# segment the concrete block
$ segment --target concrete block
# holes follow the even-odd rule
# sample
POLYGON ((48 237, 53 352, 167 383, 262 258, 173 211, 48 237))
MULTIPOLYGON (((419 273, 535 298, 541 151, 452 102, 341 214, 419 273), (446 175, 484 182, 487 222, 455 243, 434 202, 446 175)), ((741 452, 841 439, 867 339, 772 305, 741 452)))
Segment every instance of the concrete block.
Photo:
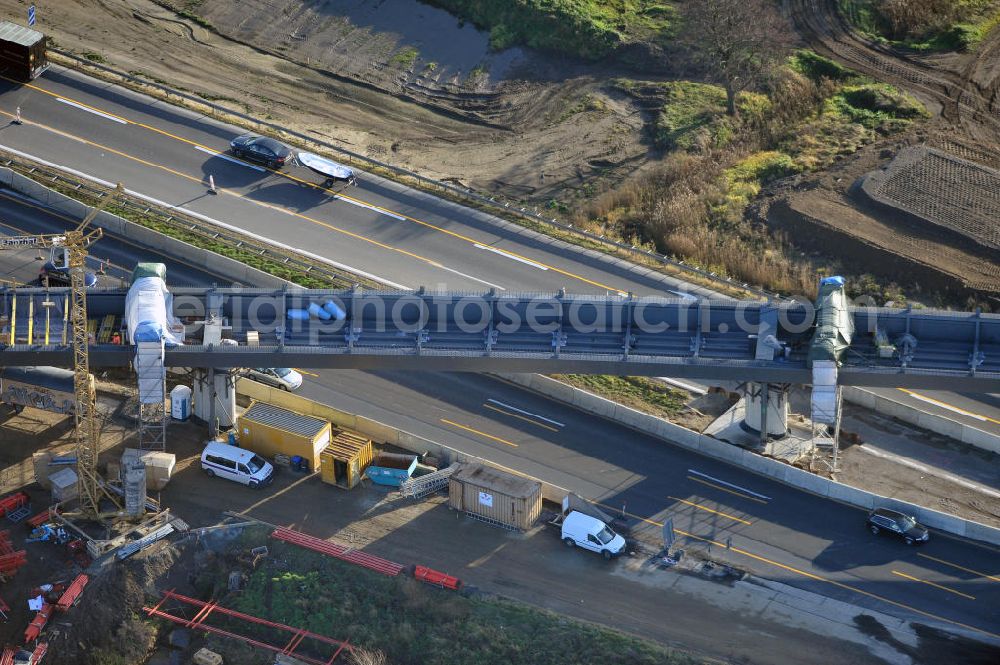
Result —
POLYGON ((744 468, 762 475, 769 475, 768 471, 772 466, 780 463, 749 451, 745 451, 743 462, 744 468))
POLYGON ((932 414, 917 412, 914 418, 916 426, 929 430, 956 440, 961 440, 964 428, 962 424, 958 422, 932 414))
POLYGON ((864 389, 852 386, 843 386, 842 391, 843 399, 850 402, 871 410, 875 410, 876 406, 876 394, 864 389))
POLYGON ((885 508, 912 515, 916 517, 921 509, 917 506, 908 502, 890 497, 884 497, 876 495, 875 503, 875 507, 881 508, 885 508))
POLYGON ((1000 436, 969 426, 963 426, 960 440, 964 443, 999 454, 1000 454, 1000 436))
POLYGON ((572 404, 578 408, 594 415, 610 419, 614 419, 616 408, 618 405, 614 402, 589 393, 579 389, 573 391, 572 404))
POLYGON ((745 451, 738 447, 702 434, 699 441, 699 451, 704 454, 714 458, 728 462, 738 466, 743 466, 745 451))
POLYGON ((789 467, 785 476, 785 482, 790 485, 800 488, 817 495, 822 496, 830 496, 833 483, 830 480, 801 469, 789 467))
POLYGON ((933 510, 914 506, 917 509, 914 515, 919 522, 932 529, 936 529, 960 536, 965 536, 968 520, 963 519, 956 516, 933 510))
POLYGON ((965 537, 971 539, 995 545, 1000 546, 1000 529, 972 521, 967 521, 965 525, 965 537))
POLYGON ((877 412, 890 417, 897 418, 905 422, 909 422, 912 418, 914 410, 907 406, 893 400, 880 396, 876 396, 875 409, 877 412))
POLYGON ((795 469, 790 465, 774 460, 768 459, 767 461, 771 463, 764 466, 757 470, 760 473, 781 482, 785 482, 789 474, 789 469, 795 469))
POLYGON ((696 450, 699 448, 699 441, 701 436, 699 433, 680 426, 665 420, 657 418, 654 429, 650 434, 659 438, 662 438, 689 449, 696 450))
POLYGON ((872 509, 876 503, 877 495, 854 487, 833 481, 828 481, 827 489, 829 498, 836 500, 868 510, 872 509))
POLYGON ((523 384, 530 389, 559 401, 571 404, 576 404, 577 395, 582 394, 587 395, 587 394, 569 385, 542 375, 534 374, 519 375, 527 378, 528 384, 523 384))
POLYGON ((629 407, 613 403, 614 409, 612 418, 617 422, 633 428, 639 431, 654 434, 659 430, 658 425, 661 419, 629 407))

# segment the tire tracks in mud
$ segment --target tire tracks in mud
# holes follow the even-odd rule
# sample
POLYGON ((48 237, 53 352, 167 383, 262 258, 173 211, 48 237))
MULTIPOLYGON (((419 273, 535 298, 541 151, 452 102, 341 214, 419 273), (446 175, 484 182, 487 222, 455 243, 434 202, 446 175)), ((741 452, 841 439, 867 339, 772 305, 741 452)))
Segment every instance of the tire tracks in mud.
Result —
POLYGON ((854 31, 836 9, 834 0, 785 0, 785 9, 798 33, 811 48, 858 71, 897 85, 940 105, 940 120, 966 138, 975 142, 981 148, 1000 143, 1000 68, 994 68, 993 77, 984 84, 976 81, 975 77, 982 67, 987 67, 995 57, 1000 57, 1000 30, 994 30, 977 52, 964 57, 966 61, 960 71, 927 65, 897 49, 867 40, 854 31))

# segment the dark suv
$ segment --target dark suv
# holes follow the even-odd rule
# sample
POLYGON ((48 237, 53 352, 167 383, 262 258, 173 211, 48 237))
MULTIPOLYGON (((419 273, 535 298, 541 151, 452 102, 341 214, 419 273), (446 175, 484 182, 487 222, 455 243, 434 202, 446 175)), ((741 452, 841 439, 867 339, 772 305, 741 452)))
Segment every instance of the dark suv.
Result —
POLYGON ((894 534, 902 538, 907 545, 921 544, 929 540, 929 532, 927 528, 921 525, 911 516, 893 510, 878 508, 870 513, 867 521, 868 527, 872 534, 877 535, 883 531, 894 534))
POLYGON ((233 153, 236 157, 260 163, 271 169, 278 169, 285 165, 292 152, 288 146, 274 139, 251 134, 245 134, 232 140, 230 145, 233 153))

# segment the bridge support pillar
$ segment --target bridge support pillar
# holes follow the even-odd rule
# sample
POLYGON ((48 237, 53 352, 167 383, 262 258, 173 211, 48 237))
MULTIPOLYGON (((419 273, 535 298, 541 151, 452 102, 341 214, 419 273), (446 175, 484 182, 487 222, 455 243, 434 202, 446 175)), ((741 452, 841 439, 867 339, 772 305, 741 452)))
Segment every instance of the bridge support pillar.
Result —
POLYGON ((219 430, 231 428, 235 423, 236 407, 235 372, 231 369, 199 368, 194 370, 192 416, 208 424, 210 436, 215 436, 219 430))
POLYGON ((760 435, 761 444, 766 444, 767 440, 779 439, 785 436, 788 430, 788 398, 789 384, 763 383, 748 383, 743 386, 745 405, 745 416, 742 425, 744 429, 760 435))

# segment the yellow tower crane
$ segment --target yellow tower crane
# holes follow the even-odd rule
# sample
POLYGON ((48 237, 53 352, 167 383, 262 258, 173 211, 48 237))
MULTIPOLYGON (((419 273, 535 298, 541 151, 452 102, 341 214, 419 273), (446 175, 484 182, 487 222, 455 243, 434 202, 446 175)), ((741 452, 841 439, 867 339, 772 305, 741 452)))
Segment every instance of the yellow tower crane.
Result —
POLYGON ((90 377, 87 302, 85 267, 88 247, 100 238, 104 232, 99 228, 87 230, 88 224, 113 200, 124 195, 124 187, 120 182, 111 196, 105 196, 77 227, 62 234, 44 234, 0 237, 0 249, 48 248, 62 251, 62 259, 56 263, 69 269, 71 295, 69 318, 73 359, 75 406, 75 431, 80 509, 80 517, 95 519, 100 517, 100 501, 106 494, 102 487, 97 468, 100 438, 96 409, 96 397, 90 377))

